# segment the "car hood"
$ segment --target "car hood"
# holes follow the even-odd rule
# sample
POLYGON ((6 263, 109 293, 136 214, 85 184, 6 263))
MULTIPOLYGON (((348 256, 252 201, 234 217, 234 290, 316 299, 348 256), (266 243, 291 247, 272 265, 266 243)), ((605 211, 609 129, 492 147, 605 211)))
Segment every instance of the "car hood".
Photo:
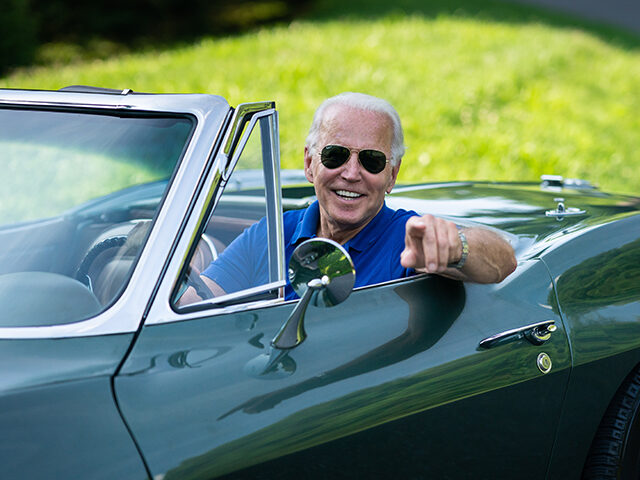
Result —
POLYGON ((481 225, 501 230, 510 238, 519 259, 534 256, 571 234, 587 229, 591 229, 616 219, 640 213, 640 198, 636 197, 608 194, 594 188, 576 189, 557 187, 545 187, 535 183, 452 182, 448 183, 398 186, 387 199, 387 204, 393 208, 411 209, 423 214, 428 213, 449 218, 457 223, 465 225, 481 225), (562 218, 547 216, 546 212, 555 210, 561 201, 566 207, 584 210, 584 214, 562 218))

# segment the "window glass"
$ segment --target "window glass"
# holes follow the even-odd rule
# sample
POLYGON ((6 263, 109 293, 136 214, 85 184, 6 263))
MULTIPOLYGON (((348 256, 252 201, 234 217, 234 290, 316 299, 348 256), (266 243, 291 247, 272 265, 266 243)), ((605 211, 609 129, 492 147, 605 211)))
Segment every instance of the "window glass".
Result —
POLYGON ((3 172, 0 191, 0 309, 12 315, 4 315, 0 326, 27 326, 69 323, 92 316, 103 310, 117 298, 128 280, 171 175, 190 137, 193 125, 190 118, 168 116, 126 115, 0 108, 0 164, 3 172))
POLYGON ((269 117, 264 117, 255 124, 240 154, 236 167, 206 224, 204 231, 190 259, 174 297, 179 307, 215 297, 215 303, 223 303, 227 297, 232 304, 237 297, 244 301, 251 299, 276 297, 278 292, 255 292, 259 295, 244 297, 238 293, 257 288, 278 280, 272 264, 277 261, 269 247, 273 240, 273 236, 269 237, 270 222, 266 196, 265 168, 269 170, 271 159, 270 155, 271 141, 269 134, 269 117))

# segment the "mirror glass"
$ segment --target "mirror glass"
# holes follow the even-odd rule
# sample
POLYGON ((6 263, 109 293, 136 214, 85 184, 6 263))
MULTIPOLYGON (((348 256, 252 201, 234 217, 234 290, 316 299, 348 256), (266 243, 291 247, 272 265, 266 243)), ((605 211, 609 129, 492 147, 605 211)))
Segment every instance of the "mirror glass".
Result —
POLYGON ((316 280, 322 280, 323 287, 316 290, 309 303, 315 306, 334 306, 345 300, 352 291, 355 281, 355 271, 352 260, 346 250, 340 245, 332 240, 321 238, 314 238, 301 243, 295 250, 290 260, 288 273, 290 282, 297 295, 302 298, 308 288, 309 282, 316 280))

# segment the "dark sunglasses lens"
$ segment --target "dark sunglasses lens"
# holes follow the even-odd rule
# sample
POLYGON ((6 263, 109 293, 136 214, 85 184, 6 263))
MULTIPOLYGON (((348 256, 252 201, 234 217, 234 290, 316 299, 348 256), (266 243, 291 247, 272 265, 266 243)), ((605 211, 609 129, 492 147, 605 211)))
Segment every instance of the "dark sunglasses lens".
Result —
POLYGON ((384 170, 386 163, 386 155, 382 152, 375 150, 362 150, 359 154, 360 161, 365 169, 371 173, 377 174, 384 170))
POLYGON ((349 149, 345 147, 337 145, 329 145, 324 147, 321 153, 321 160, 324 166, 330 169, 334 169, 339 167, 345 163, 349 159, 350 153, 349 149))

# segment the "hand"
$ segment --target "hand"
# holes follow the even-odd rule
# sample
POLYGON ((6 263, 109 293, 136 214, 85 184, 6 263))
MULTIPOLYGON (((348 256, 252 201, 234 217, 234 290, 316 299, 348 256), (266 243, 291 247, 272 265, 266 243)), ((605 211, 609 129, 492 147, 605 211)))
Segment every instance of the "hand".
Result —
POLYGON ((462 255, 462 244, 459 237, 457 227, 455 223, 428 214, 421 217, 413 216, 406 222, 405 248, 401 255, 401 265, 406 268, 412 268, 429 273, 439 273, 445 271, 449 265, 457 263, 462 255))

